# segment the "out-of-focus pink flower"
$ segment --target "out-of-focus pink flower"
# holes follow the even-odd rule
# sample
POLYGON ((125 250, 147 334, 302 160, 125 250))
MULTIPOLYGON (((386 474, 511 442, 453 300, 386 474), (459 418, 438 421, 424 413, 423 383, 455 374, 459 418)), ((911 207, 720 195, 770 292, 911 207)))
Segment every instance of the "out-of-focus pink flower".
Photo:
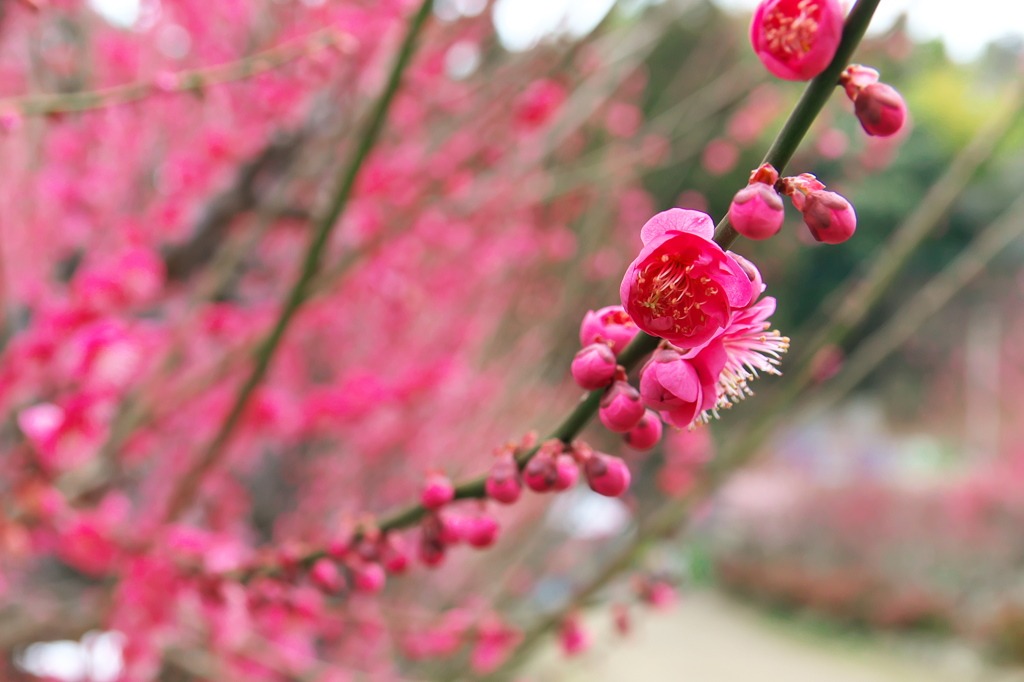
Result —
POLYGON ((514 105, 515 109, 515 120, 523 129, 536 129, 547 123, 555 114, 566 99, 566 92, 564 87, 555 81, 548 79, 533 81, 517 99, 514 105))
POLYGON ((494 615, 488 615, 480 620, 477 626, 475 643, 470 656, 470 662, 473 669, 476 673, 483 675, 494 671, 502 664, 522 640, 522 632, 502 622, 494 615))
POLYGON ((755 53, 764 65, 773 75, 786 80, 808 80, 820 74, 832 60, 841 40, 843 24, 843 12, 838 0, 763 0, 758 6, 754 14, 751 26, 751 40, 755 53))
POLYGON ((578 617, 574 614, 567 617, 562 623, 559 630, 559 643, 563 652, 567 656, 574 656, 585 652, 590 646, 591 642, 589 636, 580 623, 578 617))
POLYGON ((621 352, 638 333, 639 329, 622 307, 617 305, 602 308, 596 311, 588 311, 583 319, 580 332, 580 345, 584 347, 597 343, 607 344, 615 354, 621 352))
POLYGON ((653 216, 640 231, 644 247, 625 273, 620 289, 623 306, 636 325, 650 334, 664 338, 682 347, 694 347, 706 342, 720 329, 727 325, 733 308, 747 305, 751 296, 751 282, 740 266, 713 241, 714 226, 709 216, 700 212, 681 209, 672 209, 653 216))
POLYGON ((739 148, 732 142, 721 138, 711 140, 705 147, 702 157, 702 165, 708 173, 715 176, 723 175, 734 169, 739 159, 739 148))

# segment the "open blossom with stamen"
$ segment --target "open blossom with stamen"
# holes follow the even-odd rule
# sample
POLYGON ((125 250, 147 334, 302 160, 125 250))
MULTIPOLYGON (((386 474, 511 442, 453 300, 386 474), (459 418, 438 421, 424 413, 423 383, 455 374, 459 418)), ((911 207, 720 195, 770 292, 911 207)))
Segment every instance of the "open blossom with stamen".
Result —
POLYGON ((770 325, 768 319, 776 310, 776 298, 765 297, 754 305, 735 313, 729 327, 712 343, 720 343, 724 353, 724 364, 718 376, 715 388, 717 399, 715 407, 704 411, 697 419, 704 422, 719 409, 726 408, 752 394, 748 384, 762 374, 781 374, 777 368, 780 356, 788 351, 789 339, 775 330, 769 331, 770 325))
POLYGON ((820 74, 833 59, 841 39, 843 24, 843 12, 838 0, 763 0, 754 14, 751 26, 751 39, 754 50, 763 64, 774 75, 785 80, 808 80, 820 74))
POLYGON ((722 328, 728 325, 733 309, 745 306, 750 302, 752 284, 742 267, 713 241, 714 226, 710 217, 702 212, 675 208, 655 215, 642 227, 641 234, 644 246, 636 260, 629 266, 621 283, 620 292, 624 308, 636 325, 649 334, 663 338, 681 347, 690 348, 706 343, 722 328))

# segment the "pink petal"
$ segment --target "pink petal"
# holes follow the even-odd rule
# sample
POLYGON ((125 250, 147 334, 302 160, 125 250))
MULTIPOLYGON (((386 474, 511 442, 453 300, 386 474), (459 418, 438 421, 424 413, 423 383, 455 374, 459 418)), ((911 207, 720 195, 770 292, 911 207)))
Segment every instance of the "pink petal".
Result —
POLYGON ((670 231, 687 232, 695 234, 711 241, 714 234, 714 224, 709 215, 699 211, 677 208, 673 208, 657 214, 647 221, 641 229, 641 238, 645 246, 652 240, 670 231))

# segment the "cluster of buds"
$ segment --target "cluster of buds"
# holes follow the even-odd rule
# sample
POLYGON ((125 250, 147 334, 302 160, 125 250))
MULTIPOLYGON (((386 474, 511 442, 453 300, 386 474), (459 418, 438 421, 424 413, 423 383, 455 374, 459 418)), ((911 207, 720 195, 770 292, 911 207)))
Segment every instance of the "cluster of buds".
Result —
POLYGON ((825 186, 810 173, 780 179, 778 173, 771 165, 766 164, 752 172, 749 185, 736 194, 729 210, 729 221, 741 235, 754 240, 766 239, 777 234, 784 218, 784 209, 780 193, 789 196, 795 208, 802 214, 804 222, 815 240, 831 244, 843 243, 852 236, 856 228, 856 214, 851 204, 839 194, 825 190, 825 186))
POLYGON ((427 516, 421 527, 419 547, 419 557, 421 562, 428 567, 437 567, 444 561, 448 548, 463 543, 473 548, 482 549, 492 546, 497 540, 500 530, 500 526, 495 518, 486 512, 485 505, 480 503, 477 513, 466 515, 449 511, 435 512, 427 516))
POLYGON ((887 137, 895 134, 901 130, 906 120, 907 110, 905 102, 899 92, 889 85, 879 81, 880 73, 875 69, 857 64, 852 64, 845 69, 840 78, 840 82, 849 98, 854 104, 856 115, 866 133, 873 136, 887 137))
MULTIPOLYGON (((478 513, 471 515, 457 514, 445 508, 455 499, 456 488, 448 477, 438 472, 430 472, 425 480, 420 499, 421 505, 430 512, 423 524, 420 537, 419 554, 421 561, 429 567, 438 566, 443 561, 448 547, 463 542, 474 548, 488 548, 496 542, 500 528, 496 519, 486 512, 485 505, 480 502, 478 513)), ((520 488, 514 474, 511 479, 511 487, 499 485, 497 495, 490 495, 493 489, 489 484, 487 491, 491 497, 505 503, 510 503, 518 499, 520 488)), ((512 468, 516 469, 514 459, 510 457, 512 468)), ((499 463, 507 463, 506 459, 499 459, 499 463)), ((508 479, 503 479, 502 484, 508 483, 508 479)))
POLYGON ((488 497, 504 504, 510 504, 519 499, 523 485, 537 493, 565 491, 576 485, 581 469, 591 489, 601 495, 616 497, 625 493, 629 486, 631 477, 628 467, 622 459, 594 451, 588 444, 576 440, 570 447, 556 438, 542 443, 520 472, 514 449, 507 447, 499 451, 485 485, 488 497))
POLYGON ((273 575, 292 583, 298 583, 303 570, 309 583, 323 593, 332 595, 348 591, 370 595, 380 593, 386 585, 387 574, 398 575, 405 573, 409 565, 408 548, 403 538, 393 533, 382 533, 371 526, 358 536, 347 534, 327 544, 326 550, 309 563, 311 554, 298 544, 287 545, 268 556, 264 556, 248 568, 256 580, 266 582, 273 579, 268 576, 273 575))
POLYGON ((622 306, 609 306, 596 311, 589 311, 584 317, 580 332, 580 340, 583 347, 577 354, 571 366, 572 375, 579 386, 587 390, 604 390, 599 407, 599 418, 603 425, 611 431, 622 434, 625 442, 635 450, 646 450, 652 448, 661 440, 662 424, 656 413, 645 408, 638 390, 629 383, 624 367, 617 364, 617 356, 639 332, 639 328, 622 306))

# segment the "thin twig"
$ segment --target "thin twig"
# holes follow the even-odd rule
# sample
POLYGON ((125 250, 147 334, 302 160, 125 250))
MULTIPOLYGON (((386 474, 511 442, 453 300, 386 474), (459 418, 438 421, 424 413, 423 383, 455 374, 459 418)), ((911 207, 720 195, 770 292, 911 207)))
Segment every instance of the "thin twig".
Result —
POLYGON ((358 142, 351 159, 343 171, 329 207, 317 224, 315 233, 306 253, 298 278, 287 295, 276 323, 257 351, 252 371, 236 395, 233 405, 221 427, 202 455, 177 483, 170 497, 165 517, 168 521, 176 519, 188 506, 195 495, 204 475, 219 461, 242 416, 250 398, 263 379, 291 321, 307 298, 308 290, 319 268, 324 248, 331 233, 347 204, 362 166, 380 135, 392 102, 414 52, 417 40, 433 8, 433 0, 425 0, 411 20, 385 87, 369 116, 365 128, 357 136, 358 142))

